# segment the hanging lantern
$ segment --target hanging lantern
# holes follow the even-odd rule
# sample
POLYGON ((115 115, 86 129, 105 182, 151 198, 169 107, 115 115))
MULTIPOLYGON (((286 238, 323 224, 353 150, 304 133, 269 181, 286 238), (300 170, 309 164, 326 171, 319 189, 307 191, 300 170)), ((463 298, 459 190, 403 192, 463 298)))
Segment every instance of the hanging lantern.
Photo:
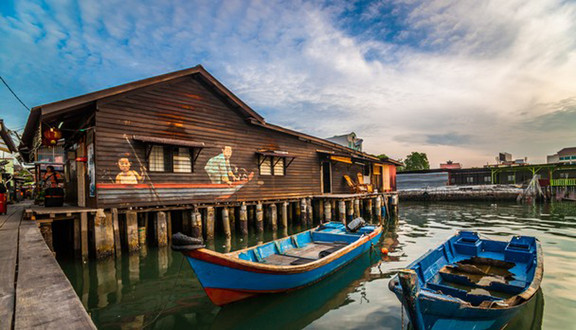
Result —
POLYGON ((60 130, 56 128, 49 128, 43 132, 43 144, 46 146, 56 146, 58 142, 59 139, 62 138, 62 134, 60 130))

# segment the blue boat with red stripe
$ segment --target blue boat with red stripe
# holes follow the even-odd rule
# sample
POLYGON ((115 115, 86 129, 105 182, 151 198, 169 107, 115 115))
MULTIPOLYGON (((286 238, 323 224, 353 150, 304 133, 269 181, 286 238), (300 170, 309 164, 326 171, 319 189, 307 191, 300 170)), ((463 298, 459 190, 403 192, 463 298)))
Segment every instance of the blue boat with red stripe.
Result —
POLYGON ((258 295, 292 291, 312 284, 323 279, 371 249, 373 245, 377 244, 382 234, 382 226, 365 225, 354 231, 340 222, 329 222, 310 230, 253 247, 229 253, 220 253, 204 248, 180 246, 172 246, 184 254, 208 296, 214 304, 221 306, 258 295))

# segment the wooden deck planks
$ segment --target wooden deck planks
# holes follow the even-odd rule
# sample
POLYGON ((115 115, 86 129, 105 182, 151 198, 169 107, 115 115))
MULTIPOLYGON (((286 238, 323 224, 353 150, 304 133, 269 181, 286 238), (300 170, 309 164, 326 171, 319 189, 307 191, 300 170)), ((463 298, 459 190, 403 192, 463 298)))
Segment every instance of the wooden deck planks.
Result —
POLYGON ((16 290, 16 307, 14 328, 19 329, 40 328, 69 329, 97 329, 83 306, 68 280, 45 243, 36 223, 32 221, 21 221, 19 236, 18 275, 16 290))
POLYGON ((13 320, 14 310, 15 284, 14 285, 17 259, 18 231, 19 224, 22 217, 23 207, 9 205, 8 215, 0 216, 0 330, 11 329, 13 320))

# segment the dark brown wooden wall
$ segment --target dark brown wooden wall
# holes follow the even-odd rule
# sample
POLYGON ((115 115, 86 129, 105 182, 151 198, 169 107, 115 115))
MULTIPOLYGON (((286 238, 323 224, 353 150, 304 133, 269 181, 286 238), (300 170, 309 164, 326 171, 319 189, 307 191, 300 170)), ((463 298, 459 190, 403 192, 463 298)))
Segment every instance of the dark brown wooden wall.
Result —
POLYGON ((363 166, 355 164, 349 164, 341 162, 332 162, 332 192, 335 194, 347 194, 351 193, 351 190, 344 178, 345 174, 349 175, 354 182, 357 182, 357 174, 358 172, 362 173, 363 166))
MULTIPOLYGON (((236 110, 200 81, 189 77, 169 84, 159 85, 100 102, 96 115, 96 175, 98 184, 112 183, 119 170, 117 164, 119 158, 128 156, 135 171, 140 169, 139 159, 145 166, 145 144, 132 141, 129 136, 138 135, 198 141, 208 145, 201 153, 197 160, 194 173, 149 173, 144 183, 211 183, 204 169, 205 164, 210 158, 219 154, 223 145, 234 148, 230 163, 254 173, 254 178, 234 195, 224 201, 248 201, 307 196, 321 194, 319 156, 315 150, 328 148, 303 141, 294 136, 250 124, 244 119, 246 115, 236 110), (284 176, 259 176, 256 150, 269 147, 288 152, 296 157, 284 176)), ((192 196, 177 190, 163 192, 159 196, 148 190, 140 188, 125 190, 121 193, 98 188, 98 207, 117 207, 180 204, 215 201, 215 196, 192 196)), ((349 193, 348 188, 342 178, 343 173, 350 169, 345 163, 342 169, 338 163, 333 163, 333 193, 349 193)), ((352 165, 351 176, 362 170, 361 166, 352 165)))

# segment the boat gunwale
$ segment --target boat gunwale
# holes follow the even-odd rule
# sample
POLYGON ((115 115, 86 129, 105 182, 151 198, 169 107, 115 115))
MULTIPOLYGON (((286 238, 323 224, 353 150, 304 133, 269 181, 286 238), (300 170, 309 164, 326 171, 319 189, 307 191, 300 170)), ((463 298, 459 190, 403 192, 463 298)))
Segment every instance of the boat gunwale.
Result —
MULTIPOLYGON (((252 247, 237 251, 232 252, 225 254, 204 248, 184 252, 187 257, 215 264, 226 267, 259 273, 286 274, 304 273, 328 264, 344 256, 357 248, 370 241, 375 237, 382 233, 383 229, 383 225, 379 225, 369 234, 361 236, 355 241, 347 245, 341 249, 325 257, 312 262, 300 265, 291 266, 287 265, 273 265, 249 261, 237 258, 237 255, 243 251, 256 248, 270 242, 263 243, 252 247)), ((316 227, 303 232, 302 233, 314 230, 319 227, 316 227)))

